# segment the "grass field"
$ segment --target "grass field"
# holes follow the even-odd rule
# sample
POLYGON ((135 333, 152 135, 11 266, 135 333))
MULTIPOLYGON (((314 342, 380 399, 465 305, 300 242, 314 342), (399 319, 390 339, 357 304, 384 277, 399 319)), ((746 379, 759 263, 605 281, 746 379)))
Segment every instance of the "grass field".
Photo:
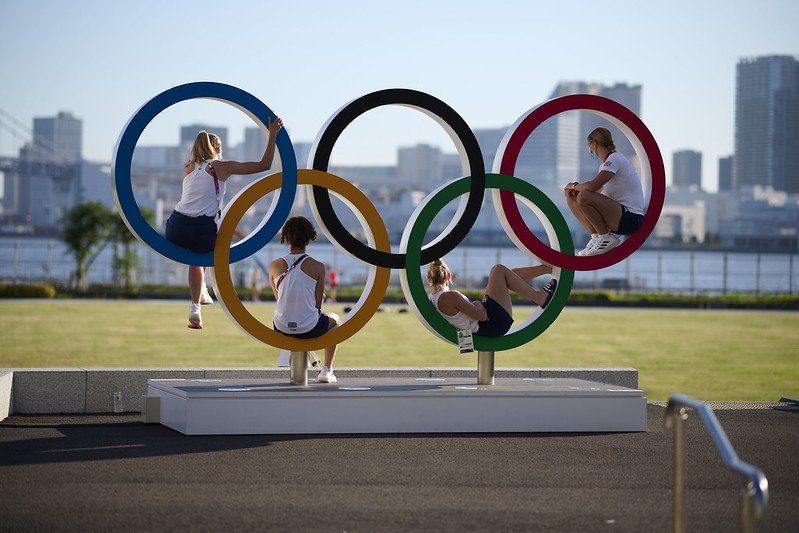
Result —
MULTIPOLYGON (((782 396, 799 396, 799 312, 614 309, 566 308, 558 319, 544 334, 525 346, 497 354, 496 367, 633 367, 639 369, 639 386, 649 391, 649 400, 665 400, 671 392, 681 392, 705 400, 775 401, 782 396)), ((196 331, 186 328, 188 307, 185 303, 87 300, 49 301, 28 301, 0 300, 0 326, 2 333, 0 368, 19 367, 244 367, 275 366, 278 351, 251 339, 227 319, 219 305, 204 308, 205 330, 196 331)), ((411 313, 399 313, 397 307, 388 307, 386 312, 377 314, 360 332, 340 347, 336 367, 475 367, 475 355, 461 356, 456 348, 432 336, 411 313)), ((253 305, 250 312, 270 324, 272 307, 268 304, 253 305)), ((520 309, 518 320, 531 311, 520 309)), ((340 306, 329 308, 343 314, 340 306)))

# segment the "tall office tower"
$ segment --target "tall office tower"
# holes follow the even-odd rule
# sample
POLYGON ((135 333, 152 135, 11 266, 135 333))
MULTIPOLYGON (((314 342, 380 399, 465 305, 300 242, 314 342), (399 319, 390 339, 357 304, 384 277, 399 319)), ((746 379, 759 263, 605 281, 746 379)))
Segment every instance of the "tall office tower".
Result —
MULTIPOLYGON (((545 121, 533 133, 523 147, 517 163, 516 174, 537 180, 542 183, 563 184, 572 181, 587 181, 597 174, 598 162, 592 159, 588 151, 586 139, 592 130, 599 126, 606 127, 611 131, 617 149, 635 163, 635 154, 631 144, 621 132, 606 120, 592 113, 576 110, 562 113, 545 121)), ((636 114, 640 116, 640 105, 641 85, 632 86, 622 83, 607 87, 599 83, 577 82, 560 82, 549 96, 553 98, 574 94, 591 94, 604 96, 620 103, 636 114)))
POLYGON ((702 153, 691 150, 681 150, 673 153, 672 170, 672 186, 688 187, 693 185, 701 189, 701 179, 702 153))
MULTIPOLYGON (((580 178, 585 179, 591 179, 597 174, 598 162, 592 159, 587 147, 587 137, 595 127, 604 127, 610 130, 617 150, 630 160, 640 172, 640 168, 637 164, 637 158, 631 143, 625 135, 608 121, 592 113, 583 112, 579 142, 580 168, 580 178)), ((636 115, 641 117, 641 85, 628 85, 624 83, 617 83, 609 87, 598 85, 598 91, 594 93, 622 104, 636 115)))
POLYGON ((249 127, 244 129, 244 137, 242 153, 237 155, 242 161, 257 161, 261 159, 267 144, 267 136, 257 127, 249 127))
POLYGON ((204 130, 219 136, 222 142, 223 148, 223 153, 233 146, 228 146, 228 130, 226 127, 218 126, 213 126, 204 124, 194 123, 196 124, 181 126, 180 131, 180 145, 185 150, 187 146, 189 150, 193 144, 198 133, 204 130))
POLYGON ((719 158, 718 163, 718 191, 729 191, 733 189, 733 156, 727 156, 729 157, 719 158))
POLYGON ((32 149, 28 154, 32 159, 75 163, 80 161, 82 153, 82 121, 68 112, 61 111, 56 117, 34 118, 33 123, 33 144, 32 149))
POLYGON ((736 71, 735 150, 733 164, 733 183, 735 189, 755 185, 770 186, 777 190, 799 194, 799 58, 792 56, 763 56, 740 59, 736 71))
POLYGON ((439 148, 426 144, 418 144, 412 147, 400 147, 398 151, 397 183, 405 186, 430 190, 435 187, 434 183, 440 181, 442 177, 442 155, 439 148))
POLYGON ((505 135, 507 128, 493 128, 491 129, 475 129, 474 133, 480 147, 483 157, 486 172, 492 172, 495 155, 500 143, 505 135))

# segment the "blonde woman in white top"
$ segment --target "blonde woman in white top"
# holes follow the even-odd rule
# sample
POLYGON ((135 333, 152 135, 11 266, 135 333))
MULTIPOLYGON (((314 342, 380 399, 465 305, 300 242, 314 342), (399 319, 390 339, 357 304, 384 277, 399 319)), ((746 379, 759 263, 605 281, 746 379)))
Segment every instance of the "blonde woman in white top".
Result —
MULTIPOLYGON (((271 168, 274 156, 276 136, 282 126, 281 118, 276 117, 274 121, 269 121, 267 128, 269 136, 264 153, 260 161, 242 162, 222 160, 222 140, 215 134, 203 131, 198 134, 192 147, 190 160, 184 166, 181 198, 166 222, 165 237, 170 242, 198 253, 205 253, 214 250, 217 231, 216 220, 219 214, 227 179, 232 175, 246 175, 265 171, 271 168)), ((205 284, 205 267, 188 266, 188 281, 192 300, 188 328, 203 329, 200 305, 213 303, 205 284)))
MULTIPOLYGON (((273 323, 275 330, 285 335, 300 338, 314 338, 319 337, 338 324, 340 319, 337 314, 322 312, 321 308, 324 298, 326 271, 325 265, 309 256, 306 252, 307 245, 316 239, 317 234, 310 221, 306 217, 299 216, 288 219, 281 230, 281 243, 289 244, 289 254, 270 263, 269 270, 269 281, 276 299, 273 323)), ((333 363, 338 345, 325 347, 325 357, 324 364, 317 381, 334 384, 337 380, 333 372, 333 363)))
POLYGON ((592 157, 600 161, 597 175, 591 180, 583 183, 573 182, 566 185, 564 190, 568 206, 577 219, 591 235, 591 239, 584 249, 576 254, 582 256, 590 256, 602 254, 618 246, 621 241, 613 234, 630 235, 642 225, 645 208, 643 192, 639 176, 630 161, 617 151, 609 129, 600 127, 593 130, 587 138, 589 151, 592 157))
POLYGON ((446 263, 439 259, 428 265, 428 281, 432 289, 429 299, 442 316, 459 331, 466 330, 485 337, 498 337, 504 335, 510 328, 513 322, 512 311, 511 291, 526 297, 541 308, 546 308, 555 292, 557 282, 553 277, 540 291, 533 288, 527 283, 530 279, 553 272, 550 265, 541 265, 511 269, 501 264, 494 265, 490 271, 483 299, 471 301, 459 291, 451 289, 452 275, 446 263))

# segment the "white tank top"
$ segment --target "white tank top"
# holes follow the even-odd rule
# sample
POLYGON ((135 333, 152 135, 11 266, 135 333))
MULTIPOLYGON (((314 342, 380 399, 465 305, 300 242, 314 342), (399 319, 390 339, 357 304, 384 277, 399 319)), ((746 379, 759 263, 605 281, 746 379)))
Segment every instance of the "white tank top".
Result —
MULTIPOLYGON (((439 313, 451 324, 459 331, 467 330, 473 333, 477 331, 479 326, 478 321, 472 319, 467 315, 461 311, 458 311, 457 314, 451 316, 444 313, 438 308, 438 301, 440 297, 445 291, 440 291, 430 294, 429 299, 439 313)), ((456 291, 451 291, 456 293, 468 302, 469 300, 462 294, 456 291)))
POLYGON ((276 286, 280 280, 274 314, 274 325, 281 331, 287 333, 305 333, 311 330, 318 321, 320 312, 316 305, 315 296, 317 281, 302 271, 300 267, 308 256, 297 262, 298 258, 306 254, 290 254, 283 257, 289 268, 280 278, 275 280, 276 286))
POLYGON ((215 180, 207 169, 209 161, 207 160, 199 164, 195 163, 195 169, 183 178, 181 197, 174 210, 189 217, 206 216, 216 217, 225 191, 225 182, 218 180, 218 193, 215 184, 215 180))

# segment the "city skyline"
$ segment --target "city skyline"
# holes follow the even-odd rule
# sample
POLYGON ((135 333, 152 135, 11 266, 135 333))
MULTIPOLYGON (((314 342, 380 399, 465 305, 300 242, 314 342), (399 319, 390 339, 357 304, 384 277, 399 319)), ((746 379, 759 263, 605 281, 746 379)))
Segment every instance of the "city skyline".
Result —
MULTIPOLYGON (((507 126, 528 109, 545 101, 556 83, 571 80, 642 85, 642 117, 659 142, 668 170, 672 152, 684 149, 700 150, 709 163, 733 152, 735 68, 742 57, 778 54, 797 55, 799 45, 794 25, 799 19, 799 4, 777 0, 763 2, 754 12, 742 2, 672 3, 655 16, 639 14, 641 5, 626 0, 600 12, 587 5, 550 5, 538 2, 508 2, 489 7, 477 2, 414 3, 376 12, 371 3, 264 5, 244 1, 222 9, 209 2, 142 3, 132 6, 86 1, 78 11, 71 6, 38 2, 7 4, 0 8, 0 43, 5 44, 4 81, 0 88, 0 106, 28 125, 36 117, 55 115, 66 109, 85 122, 84 154, 89 160, 109 161, 119 133, 135 110, 158 93, 180 83, 207 79, 236 85, 261 99, 282 116, 293 141, 311 141, 329 116, 348 101, 367 92, 392 86, 411 87, 440 97, 462 115, 473 130, 507 126), (208 35, 207 46, 197 46, 193 26, 185 22, 196 16, 216 18, 225 23, 208 35)), ((347 129, 333 153, 339 164, 378 164, 393 161, 398 147, 428 142, 449 153, 452 143, 430 119, 407 109, 385 108, 368 113, 347 129)), ((178 123, 224 124, 239 133, 252 122, 239 111, 214 101, 188 102, 163 113, 152 125, 152 144, 165 144, 178 123)), ((707 165, 702 186, 716 189, 716 164, 707 165)), ((8 154, 15 141, 0 130, 0 153, 8 154)), ((231 143, 242 141, 237 132, 231 143)))

